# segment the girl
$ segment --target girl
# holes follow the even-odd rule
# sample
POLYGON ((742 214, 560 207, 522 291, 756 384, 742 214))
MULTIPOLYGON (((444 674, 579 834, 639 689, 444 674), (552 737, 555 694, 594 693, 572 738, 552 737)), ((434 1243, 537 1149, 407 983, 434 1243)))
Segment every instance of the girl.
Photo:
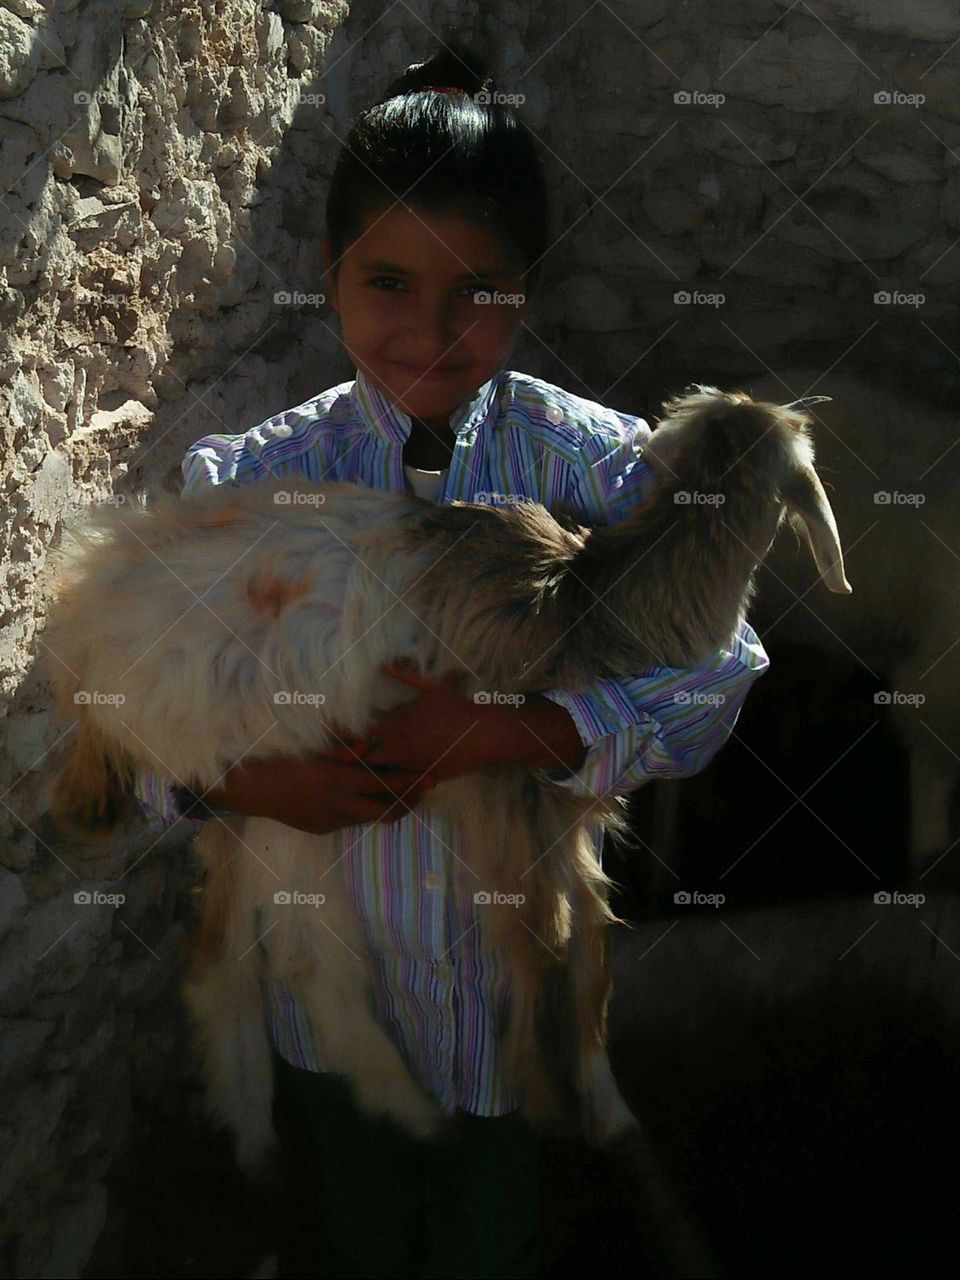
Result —
MULTIPOLYGON (((652 776, 683 777, 701 770, 732 731, 748 689, 769 663, 753 630, 746 625, 707 667, 687 672, 654 666, 630 680, 601 680, 581 694, 554 690, 515 706, 462 699, 453 686, 394 666, 391 673, 420 690, 420 697, 371 723, 366 743, 349 742, 317 759, 238 762, 208 797, 225 810, 267 816, 313 833, 349 828, 344 872, 367 936, 378 982, 378 1012, 416 1077, 458 1122, 456 1141, 421 1145, 386 1120, 358 1115, 345 1081, 327 1072, 302 1012, 280 983, 267 992, 277 1071, 277 1116, 325 1270, 335 1276, 541 1276, 538 1145, 499 1066, 495 1027, 509 997, 508 958, 480 950, 472 880, 458 872, 458 832, 427 828, 415 812, 423 788, 491 762, 510 760, 580 794, 626 793, 652 776)), ((186 492, 206 484, 244 484, 272 475, 359 482, 388 491, 409 488, 441 502, 533 500, 592 525, 623 519, 644 496, 650 476, 641 455, 648 424, 505 367, 548 249, 544 183, 532 138, 513 113, 493 100, 493 83, 467 49, 446 47, 410 68, 352 125, 332 179, 323 246, 329 291, 356 376, 243 435, 209 435, 191 446, 183 462, 186 492)), ((139 788, 144 806, 172 822, 180 812, 217 816, 188 791, 147 775, 139 788)))

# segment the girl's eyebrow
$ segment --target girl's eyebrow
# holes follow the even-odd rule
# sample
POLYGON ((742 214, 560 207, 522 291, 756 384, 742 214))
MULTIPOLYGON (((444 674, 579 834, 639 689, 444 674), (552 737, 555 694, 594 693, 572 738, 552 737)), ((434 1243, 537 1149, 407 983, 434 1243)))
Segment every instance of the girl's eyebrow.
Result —
MULTIPOLYGON (((416 276, 416 273, 384 260, 379 259, 359 264, 362 270, 373 270, 388 271, 395 274, 410 276, 416 276)), ((489 269, 482 269, 478 271, 463 273, 455 279, 473 279, 504 275, 508 274, 500 265, 489 269)))

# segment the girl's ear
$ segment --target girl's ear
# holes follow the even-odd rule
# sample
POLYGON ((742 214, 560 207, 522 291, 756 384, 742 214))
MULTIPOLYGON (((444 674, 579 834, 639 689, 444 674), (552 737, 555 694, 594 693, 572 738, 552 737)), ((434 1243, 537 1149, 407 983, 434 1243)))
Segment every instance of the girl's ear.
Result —
POLYGON ((335 310, 339 311, 338 292, 336 274, 332 262, 332 251, 329 237, 325 232, 321 240, 321 249, 325 267, 325 285, 330 304, 335 310))

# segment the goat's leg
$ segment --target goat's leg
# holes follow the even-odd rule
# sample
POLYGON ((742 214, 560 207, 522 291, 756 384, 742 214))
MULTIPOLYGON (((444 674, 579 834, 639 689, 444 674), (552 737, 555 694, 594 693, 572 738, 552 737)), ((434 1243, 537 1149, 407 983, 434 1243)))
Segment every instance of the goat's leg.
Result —
POLYGON ((278 881, 289 887, 288 901, 273 901, 266 908, 270 976, 289 981, 304 1009, 314 1038, 317 1056, 327 1070, 348 1077, 360 1107, 368 1114, 386 1114, 421 1140, 437 1135, 445 1118, 438 1104, 414 1081, 397 1047, 376 1018, 371 959, 361 924, 343 878, 340 849, 336 838, 309 836, 303 845, 297 833, 288 832, 282 849, 270 849, 278 881), (322 896, 322 902, 297 901, 293 888, 322 896))
MULTIPOLYGON (((571 984, 577 1027, 577 1078, 582 1107, 584 1137, 591 1146, 608 1147, 637 1126, 637 1121, 621 1094, 612 1071, 606 1047, 606 1013, 612 988, 609 959, 608 907, 598 890, 582 877, 573 880, 574 917, 568 956, 568 973, 571 984)), ((581 849, 581 856, 593 857, 589 849, 581 849)))
POLYGON ((254 909, 243 897, 242 819, 228 823, 207 823, 196 844, 208 871, 200 926, 193 948, 192 971, 183 985, 184 998, 193 1020, 205 1078, 207 1111, 234 1134, 237 1163, 253 1180, 267 1180, 276 1173, 277 1139, 272 1121, 273 1065, 264 1014, 261 981, 262 960, 257 944, 254 909))
POLYGON ((323 939, 315 946, 316 972, 293 984, 314 1032, 325 1069, 348 1077, 360 1108, 369 1115, 386 1115, 422 1141, 438 1136, 445 1120, 441 1108, 414 1080, 395 1045, 369 1009, 373 997, 367 963, 339 950, 340 942, 323 939))
MULTIPOLYGON (((252 953, 241 959, 230 953, 184 984, 184 995, 198 1033, 206 1083, 206 1108, 234 1134, 237 1164, 254 1181, 262 1181, 273 1175, 277 1153, 277 1136, 272 1122, 273 1070, 269 1040, 265 1026, 258 958, 252 953)), ((251 931, 250 947, 255 946, 251 931)))

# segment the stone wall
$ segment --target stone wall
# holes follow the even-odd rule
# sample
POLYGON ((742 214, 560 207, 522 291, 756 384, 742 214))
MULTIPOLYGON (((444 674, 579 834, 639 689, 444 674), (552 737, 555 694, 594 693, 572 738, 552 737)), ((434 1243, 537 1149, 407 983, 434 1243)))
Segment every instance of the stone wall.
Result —
POLYGON ((523 116, 542 140, 555 235, 540 296, 511 364, 628 412, 654 414, 662 394, 695 379, 734 382, 789 361, 867 368, 948 400, 960 387, 955 336, 960 257, 960 13, 945 0, 902 6, 888 0, 788 4, 786 0, 656 0, 534 7, 506 1, 392 6, 331 0, 160 0, 0 1, 0 404, 2 507, 0 822, 0 1196, 9 1206, 0 1225, 0 1271, 24 1277, 78 1275, 100 1240, 96 1275, 123 1256, 138 1219, 118 1191, 146 1113, 192 1118, 197 1103, 177 992, 197 870, 180 833, 135 828, 112 848, 57 845, 41 822, 65 743, 35 666, 42 644, 44 562, 63 517, 92 500, 174 481, 185 448, 208 431, 241 431, 353 374, 328 306, 282 304, 276 295, 322 292, 319 243, 328 178, 350 115, 410 61, 430 50, 433 32, 486 38, 496 50, 501 89, 524 95, 523 116))

